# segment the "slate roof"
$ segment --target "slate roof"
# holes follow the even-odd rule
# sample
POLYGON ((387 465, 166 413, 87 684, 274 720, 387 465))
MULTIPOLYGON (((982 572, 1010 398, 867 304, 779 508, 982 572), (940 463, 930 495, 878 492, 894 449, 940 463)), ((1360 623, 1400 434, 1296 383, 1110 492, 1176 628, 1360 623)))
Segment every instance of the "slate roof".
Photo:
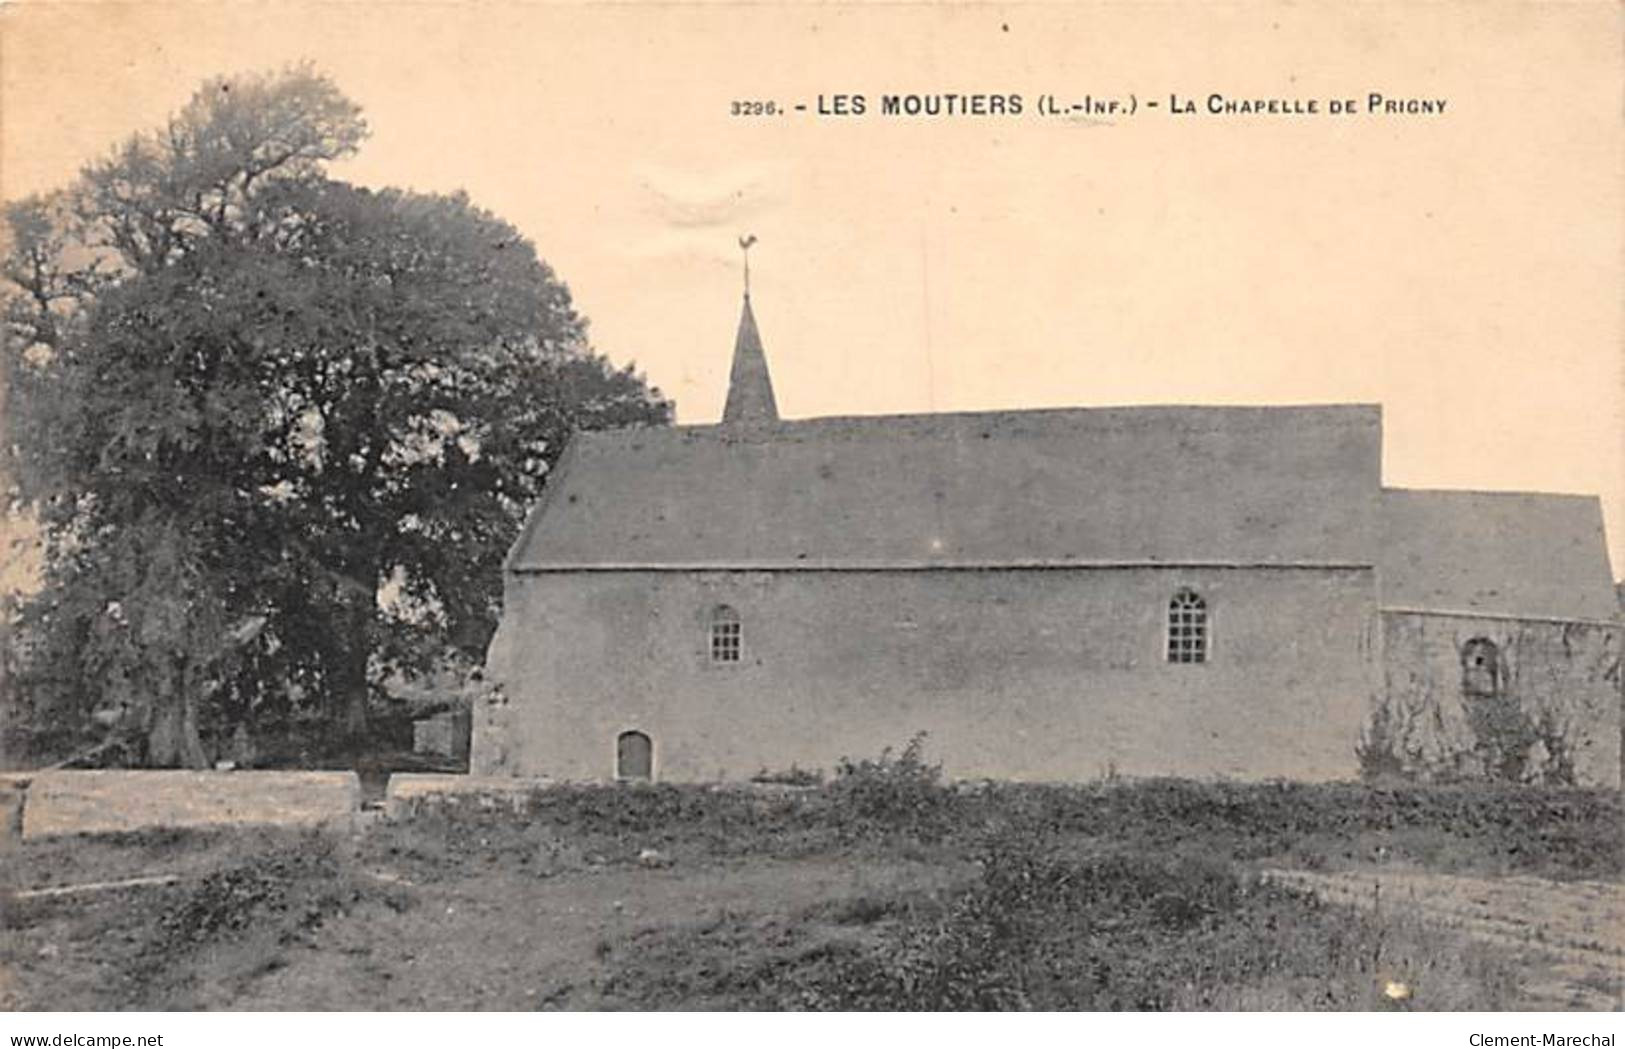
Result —
POLYGON ((826 418, 749 426, 692 426, 585 434, 576 438, 508 560, 512 571, 605 566, 824 567, 1128 563, 1373 564, 1380 469, 1380 409, 1369 405, 1300 407, 1142 407, 826 418))
POLYGON ((743 304, 730 373, 730 381, 722 419, 724 424, 758 424, 778 421, 777 406, 764 351, 748 295, 743 304))
POLYGON ((1620 618, 1606 548, 1600 499, 1592 496, 1497 492, 1385 489, 1382 494, 1381 599, 1382 606, 1521 616, 1607 620, 1620 618))

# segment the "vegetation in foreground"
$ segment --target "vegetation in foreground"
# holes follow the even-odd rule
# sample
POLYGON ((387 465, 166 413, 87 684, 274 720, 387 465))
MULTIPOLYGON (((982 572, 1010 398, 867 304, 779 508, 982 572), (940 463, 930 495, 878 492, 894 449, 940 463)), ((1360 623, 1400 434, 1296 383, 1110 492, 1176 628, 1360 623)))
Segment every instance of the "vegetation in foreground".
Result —
MULTIPOLYGON (((1540 966, 1528 950, 1483 943, 1394 909, 1378 914, 1333 905, 1268 877, 1267 868, 1423 869, 1617 880, 1622 870, 1618 795, 1571 790, 1435 789, 1157 781, 1064 787, 943 785, 914 750, 842 767, 830 782, 813 788, 560 787, 522 797, 449 800, 354 836, 270 830, 150 834, 27 844, 13 885, 170 871, 188 875, 173 885, 81 898, 13 901, 0 961, 22 975, 14 1007, 139 1008, 1317 1009, 1530 1007, 1522 986, 1540 966)), ((1617 980, 1598 992, 1618 998, 1617 980)))
POLYGON ((1428 1009, 1507 1008, 1515 999, 1517 976, 1506 960, 1450 934, 1393 918, 1376 921, 1215 861, 1127 852, 1069 855, 1049 842, 1018 836, 989 840, 969 882, 947 894, 890 893, 832 901, 776 922, 731 913, 685 927, 651 929, 611 949, 612 970, 600 993, 605 1005, 645 1008, 889 1010, 970 1010, 1367 1009, 1410 1004, 1417 987, 1428 987, 1428 1009))
POLYGON ((526 843, 511 854, 512 837, 492 830, 518 821, 534 835, 569 843, 565 852, 606 862, 635 862, 641 849, 653 848, 682 860, 751 855, 787 858, 832 854, 971 855, 980 844, 997 835, 1098 842, 1120 851, 1312 870, 1408 866, 1450 873, 1523 874, 1554 879, 1616 879, 1625 873, 1625 809, 1618 791, 1480 783, 1451 786, 1211 782, 1165 779, 1062 785, 992 783, 944 785, 937 767, 923 762, 917 742, 897 755, 844 764, 830 781, 815 788, 751 790, 664 784, 626 788, 563 784, 522 798, 519 815, 467 802, 424 806, 409 824, 385 830, 411 839, 406 851, 488 852, 490 862, 525 861, 526 843))

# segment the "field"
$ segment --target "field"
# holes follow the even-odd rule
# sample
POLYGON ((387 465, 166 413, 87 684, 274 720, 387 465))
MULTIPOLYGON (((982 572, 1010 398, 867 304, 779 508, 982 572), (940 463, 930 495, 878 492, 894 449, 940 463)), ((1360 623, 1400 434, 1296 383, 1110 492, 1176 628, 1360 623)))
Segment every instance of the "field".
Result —
POLYGON ((167 831, 27 841, 5 859, 0 1009, 1486 1009, 1619 1008, 1625 941, 1621 807, 1618 792, 1142 781, 1069 787, 944 785, 909 753, 847 767, 831 782, 811 787, 555 787, 515 801, 457 796, 354 829, 167 831))

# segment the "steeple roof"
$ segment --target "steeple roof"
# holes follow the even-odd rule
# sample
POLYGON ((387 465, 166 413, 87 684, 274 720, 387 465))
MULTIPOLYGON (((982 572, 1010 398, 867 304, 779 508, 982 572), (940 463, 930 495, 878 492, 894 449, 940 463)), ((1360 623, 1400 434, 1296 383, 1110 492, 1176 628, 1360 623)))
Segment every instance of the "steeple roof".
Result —
POLYGON ((765 356, 747 292, 744 297, 730 374, 730 383, 722 419, 723 425, 771 424, 779 421, 776 402, 765 356))

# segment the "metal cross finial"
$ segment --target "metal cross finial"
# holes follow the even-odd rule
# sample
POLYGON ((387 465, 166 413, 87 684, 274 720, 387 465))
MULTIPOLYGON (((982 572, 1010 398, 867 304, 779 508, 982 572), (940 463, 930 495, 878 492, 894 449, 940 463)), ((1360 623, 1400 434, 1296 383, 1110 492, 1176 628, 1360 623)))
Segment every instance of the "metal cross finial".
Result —
POLYGON ((757 237, 753 235, 740 236, 738 243, 742 251, 743 261, 744 295, 748 300, 750 290, 749 277, 749 250, 757 241, 757 237))

